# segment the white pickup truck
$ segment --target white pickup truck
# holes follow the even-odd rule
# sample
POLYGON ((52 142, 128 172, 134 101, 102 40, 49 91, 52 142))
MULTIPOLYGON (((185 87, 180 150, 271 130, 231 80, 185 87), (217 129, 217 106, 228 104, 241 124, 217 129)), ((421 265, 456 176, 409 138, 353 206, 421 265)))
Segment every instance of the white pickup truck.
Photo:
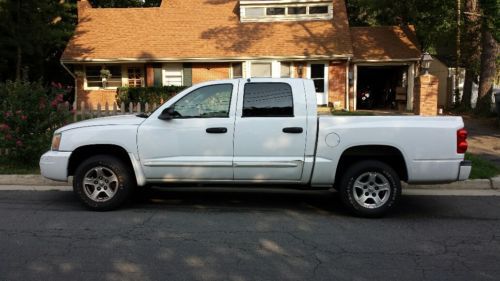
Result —
POLYGON ((401 196, 401 182, 430 184, 450 182, 468 179, 472 164, 464 160, 467 133, 460 117, 376 116, 317 116, 315 87, 312 80, 255 78, 206 82, 188 88, 164 104, 151 114, 105 117, 71 124, 57 130, 54 135, 51 150, 41 157, 40 166, 42 175, 52 180, 65 181, 72 175, 74 190, 85 205, 92 210, 109 210, 119 207, 138 186, 158 186, 175 183, 213 184, 283 186, 292 188, 327 189, 334 188, 339 191, 344 204, 358 216, 380 216, 392 208, 401 196))

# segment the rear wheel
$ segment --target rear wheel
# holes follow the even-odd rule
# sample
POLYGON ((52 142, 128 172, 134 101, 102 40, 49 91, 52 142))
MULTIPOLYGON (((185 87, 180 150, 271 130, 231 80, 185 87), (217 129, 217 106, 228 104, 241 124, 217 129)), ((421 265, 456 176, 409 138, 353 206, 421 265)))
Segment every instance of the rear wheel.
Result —
POLYGON ((129 198, 132 191, 136 185, 135 180, 127 166, 119 159, 113 156, 107 155, 98 155, 89 158, 81 163, 75 171, 73 186, 74 191, 87 208, 98 211, 105 211, 115 209, 119 207, 129 198))
POLYGON ((378 217, 382 216, 395 206, 401 196, 401 187, 400 180, 396 172, 389 166, 383 162, 372 160, 365 160, 357 163, 348 168, 341 181, 340 188, 340 192, 343 204, 347 207, 355 214, 359 216, 370 217, 378 217))

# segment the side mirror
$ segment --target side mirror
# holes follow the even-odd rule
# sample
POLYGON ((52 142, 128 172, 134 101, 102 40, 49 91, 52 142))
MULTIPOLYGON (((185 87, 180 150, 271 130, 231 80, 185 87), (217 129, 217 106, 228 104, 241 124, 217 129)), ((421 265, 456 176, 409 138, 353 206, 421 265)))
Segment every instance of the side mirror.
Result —
POLYGON ((165 109, 164 109, 160 115, 159 114, 158 119, 163 120, 172 120, 174 116, 174 107, 169 107, 165 109))

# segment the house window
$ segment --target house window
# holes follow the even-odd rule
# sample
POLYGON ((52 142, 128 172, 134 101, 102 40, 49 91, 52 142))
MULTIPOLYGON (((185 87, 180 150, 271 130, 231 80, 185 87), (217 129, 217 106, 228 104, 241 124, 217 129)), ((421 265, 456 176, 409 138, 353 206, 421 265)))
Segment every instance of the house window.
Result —
POLYGON ((315 20, 323 19, 328 20, 333 18, 333 3, 325 3, 328 1, 288 0, 274 0, 267 3, 263 0, 240 0, 240 20, 243 22, 258 22, 281 21, 292 21, 315 20), (271 4, 272 1, 272 6, 267 6, 267 4, 271 4))
POLYGON ((285 15, 285 8, 267 8, 266 11, 266 15, 285 15))
POLYGON ((293 106, 293 101, 292 90, 289 84, 283 83, 247 83, 244 88, 243 107, 243 112, 242 117, 294 117, 293 106))
POLYGON ((283 62, 281 62, 281 78, 287 78, 291 77, 291 63, 283 62))
POLYGON ((305 15, 306 13, 306 7, 304 6, 300 7, 288 7, 288 15, 305 15))
POLYGON ((166 64, 164 68, 164 83, 162 83, 166 86, 182 86, 183 82, 182 78, 183 70, 182 64, 166 64))
POLYGON ((128 83, 129 87, 142 87, 143 83, 142 71, 141 70, 139 67, 130 67, 127 69, 128 75, 128 83))
POLYGON ((245 11, 245 16, 248 17, 252 18, 263 17, 265 16, 265 9, 263 8, 246 8, 245 11))
POLYGON ((327 14, 328 12, 328 6, 313 6, 309 7, 309 14, 327 14))
POLYGON ((102 67, 100 66, 87 66, 85 69, 87 87, 102 87, 102 80, 100 70, 101 72, 102 67))
POLYGON ((86 77, 87 87, 92 88, 116 88, 122 86, 122 80, 121 65, 103 65, 101 66, 86 66, 85 71, 86 77), (105 78, 106 82, 103 85, 103 70, 108 70, 110 75, 110 76, 105 78))
POLYGON ((251 77, 271 77, 272 75, 272 64, 270 63, 252 63, 251 66, 251 77))
POLYGON ((233 63, 232 66, 232 78, 242 78, 243 76, 243 70, 242 63, 233 63))

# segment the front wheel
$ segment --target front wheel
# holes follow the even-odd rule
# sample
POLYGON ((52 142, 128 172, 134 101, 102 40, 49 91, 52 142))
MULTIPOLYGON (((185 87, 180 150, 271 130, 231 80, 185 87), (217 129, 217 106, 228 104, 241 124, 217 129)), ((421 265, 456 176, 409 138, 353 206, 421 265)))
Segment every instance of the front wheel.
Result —
POLYGON ((89 158, 82 162, 75 171, 73 186, 74 191, 87 208, 98 211, 104 211, 116 209, 120 206, 129 198, 132 191, 136 185, 135 180, 127 166, 118 158, 108 155, 98 155, 89 158))
POLYGON ((365 160, 357 163, 348 168, 341 181, 340 188, 340 194, 344 205, 352 211, 355 215, 366 217, 378 217, 382 216, 392 209, 399 200, 401 196, 401 187, 400 180, 396 172, 389 166, 383 162, 372 160, 365 160))

